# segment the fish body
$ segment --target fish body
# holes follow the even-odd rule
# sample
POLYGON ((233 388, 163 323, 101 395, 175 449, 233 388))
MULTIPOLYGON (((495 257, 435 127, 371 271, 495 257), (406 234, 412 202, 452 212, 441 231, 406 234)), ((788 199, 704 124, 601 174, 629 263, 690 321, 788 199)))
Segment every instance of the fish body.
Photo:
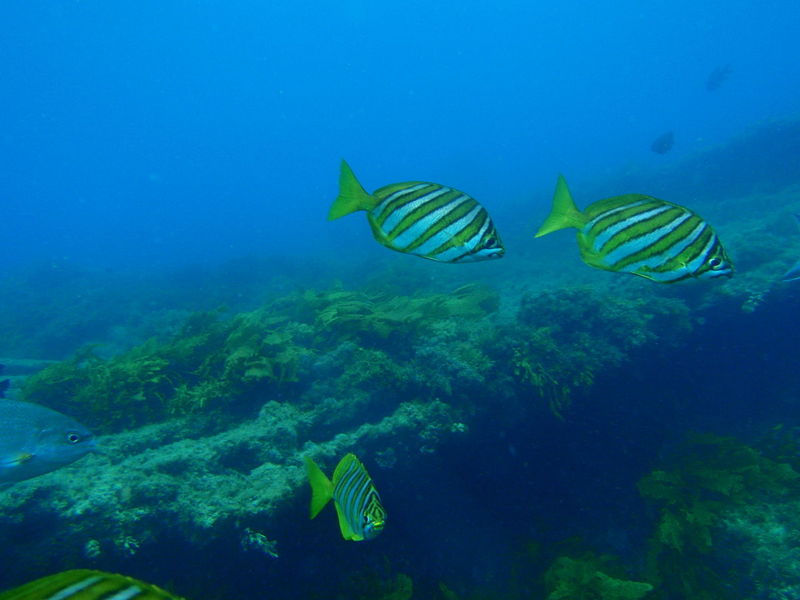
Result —
POLYGON ((0 485, 22 481, 52 471, 76 461, 89 452, 96 450, 94 437, 88 429, 70 417, 39 405, 7 399, 0 399, 0 485))
POLYGON ((669 131, 656 138, 651 145, 651 150, 658 154, 665 154, 671 150, 674 144, 674 135, 672 131, 669 131))
POLYGON ((458 190, 439 184, 415 181, 387 185, 370 194, 365 191, 346 162, 342 161, 340 176, 340 192, 329 212, 328 219, 332 220, 360 210, 365 210, 374 238, 383 245, 393 250, 440 262, 470 262, 501 258, 505 250, 488 212, 472 197, 458 190))
POLYGON ((80 569, 66 571, 41 578, 10 590, 0 593, 0 600, 183 600, 155 586, 130 577, 93 570, 80 569))
POLYGON ((328 479, 314 461, 307 457, 305 459, 306 469, 312 493, 310 516, 313 520, 332 498, 336 509, 342 535, 345 540, 359 541, 372 539, 382 532, 387 516, 386 512, 381 503, 379 495, 365 467, 354 454, 350 453, 341 459, 334 472, 332 481, 328 479))
POLYGON ((732 70, 730 64, 715 67, 708 76, 706 82, 706 89, 710 92, 716 91, 718 89, 724 84, 731 74, 732 70))
POLYGON ((604 270, 629 273, 662 283, 670 283, 691 279, 709 279, 733 275, 733 266, 713 229, 695 213, 679 205, 640 194, 628 194, 597 201, 582 212, 577 209, 564 179, 561 175, 557 184, 552 211, 536 235, 540 237, 556 230, 571 227, 578 229, 577 238, 582 260, 591 266, 604 270))

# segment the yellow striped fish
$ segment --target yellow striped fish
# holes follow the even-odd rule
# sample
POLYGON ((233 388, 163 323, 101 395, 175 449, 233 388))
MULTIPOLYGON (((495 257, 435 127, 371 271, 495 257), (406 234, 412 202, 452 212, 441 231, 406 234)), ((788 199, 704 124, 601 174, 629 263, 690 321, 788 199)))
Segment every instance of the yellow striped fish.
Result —
POLYGON ((333 481, 329 480, 312 459, 305 457, 306 470, 312 490, 310 518, 314 519, 332 498, 337 512, 341 533, 345 540, 359 541, 372 539, 383 531, 387 515, 381 503, 379 495, 366 469, 354 454, 350 453, 341 459, 334 472, 333 481))
POLYGON ((126 576, 91 570, 82 569, 66 571, 41 578, 0 594, 0 600, 184 600, 178 596, 169 593, 153 585, 126 576))
POLYGON ((540 237, 554 231, 571 227, 578 229, 577 239, 582 259, 588 265, 605 270, 630 273, 661 283, 672 283, 693 278, 706 279, 733 276, 733 266, 715 232, 700 216, 682 206, 641 194, 629 194, 597 201, 581 212, 576 207, 563 176, 559 176, 551 213, 535 236, 540 237))
POLYGON ((373 235, 378 242, 390 249, 441 262, 469 262, 500 258, 504 255, 505 250, 488 212, 472 197, 455 189, 434 183, 408 182, 385 186, 370 194, 365 191, 346 162, 342 161, 339 181, 340 191, 329 212, 328 219, 333 220, 360 210, 366 211, 373 235))

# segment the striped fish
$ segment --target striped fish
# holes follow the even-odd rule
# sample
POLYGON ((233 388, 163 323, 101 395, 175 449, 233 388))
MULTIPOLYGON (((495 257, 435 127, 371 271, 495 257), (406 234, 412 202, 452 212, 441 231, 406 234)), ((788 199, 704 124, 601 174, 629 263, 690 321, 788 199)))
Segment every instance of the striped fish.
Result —
POLYGON ((155 586, 126 576, 82 569, 66 571, 41 578, 0 594, 0 600, 183 600, 155 586))
POLYGON ((373 235, 378 242, 390 249, 436 261, 449 263, 478 261, 503 257, 505 250, 487 211, 472 197, 455 189, 434 183, 408 182, 385 186, 370 194, 365 191, 346 162, 342 161, 339 181, 340 191, 329 212, 328 219, 333 220, 359 210, 366 211, 373 235))
POLYGON ((577 240, 583 261, 591 266, 610 271, 631 273, 660 283, 670 283, 690 279, 707 279, 733 276, 733 266, 713 229, 695 213, 681 206, 641 194, 628 194, 597 201, 582 212, 577 209, 563 176, 559 176, 551 213, 535 236, 539 237, 560 229, 571 227, 578 229, 577 240))
POLYGON ((350 453, 343 457, 335 469, 332 482, 328 479, 311 458, 305 457, 306 470, 312 491, 310 514, 313 520, 332 498, 337 512, 341 533, 345 540, 359 541, 372 539, 383 531, 387 515, 381 503, 379 495, 366 469, 354 454, 350 453))

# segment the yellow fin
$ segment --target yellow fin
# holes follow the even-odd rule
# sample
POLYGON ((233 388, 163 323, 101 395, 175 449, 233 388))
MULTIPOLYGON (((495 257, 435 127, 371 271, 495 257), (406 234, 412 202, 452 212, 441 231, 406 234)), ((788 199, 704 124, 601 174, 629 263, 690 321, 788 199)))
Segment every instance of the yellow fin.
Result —
POLYGON ((333 493, 333 484, 325 475, 312 459, 304 457, 306 471, 312 491, 312 495, 310 507, 310 518, 314 519, 330 500, 333 493))
POLYGON ((339 184, 339 194, 330 209, 328 215, 328 220, 333 220, 354 212, 361 210, 370 210, 378 205, 378 200, 364 190, 346 161, 342 160, 340 171, 339 184))
POLYGON ((571 227, 580 228, 587 222, 587 218, 578 210, 573 200, 563 175, 559 175, 556 188, 553 199, 553 203, 551 212, 536 234, 537 238, 558 230, 571 227))
POLYGON ((341 533, 344 539, 350 541, 361 541, 365 538, 356 534, 352 529, 344 513, 338 503, 334 501, 334 504, 337 512, 341 533))

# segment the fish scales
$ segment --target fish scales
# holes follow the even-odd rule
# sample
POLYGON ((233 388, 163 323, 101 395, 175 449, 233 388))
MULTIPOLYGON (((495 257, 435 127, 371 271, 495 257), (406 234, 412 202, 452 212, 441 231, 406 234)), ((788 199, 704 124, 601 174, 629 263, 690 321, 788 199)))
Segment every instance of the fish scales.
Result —
POLYGON ((333 500, 336 510, 342 535, 345 540, 359 541, 372 539, 384 530, 387 514, 381 503, 379 495, 365 467, 354 454, 349 453, 340 460, 330 481, 312 459, 305 457, 306 470, 312 491, 310 517, 314 519, 329 501, 333 500))
POLYGON ((369 224, 376 241, 393 250, 440 262, 468 262, 499 258, 504 255, 505 250, 488 213, 474 198, 454 188, 434 183, 415 181, 386 185, 370 194, 365 191, 346 162, 342 161, 340 176, 340 192, 329 212, 329 221, 360 210, 366 211, 369 224))
POLYGON ((340 505, 354 532, 365 538, 362 515, 367 514, 376 501, 380 502, 378 494, 366 471, 359 461, 349 461, 345 463, 340 463, 334 474, 334 498, 340 505))
POLYGON ((165 600, 183 600, 179 597, 171 594, 153 585, 126 576, 85 569, 78 569, 47 576, 0 594, 0 600, 165 600))
POLYGON ((589 265, 605 270, 630 273, 662 283, 672 283, 692 278, 707 279, 733 275, 733 266, 713 229, 693 211, 679 205, 640 194, 627 194, 594 202, 582 212, 576 208, 563 177, 559 177, 551 213, 537 233, 537 237, 571 226, 578 230, 577 239, 582 259, 589 265))

